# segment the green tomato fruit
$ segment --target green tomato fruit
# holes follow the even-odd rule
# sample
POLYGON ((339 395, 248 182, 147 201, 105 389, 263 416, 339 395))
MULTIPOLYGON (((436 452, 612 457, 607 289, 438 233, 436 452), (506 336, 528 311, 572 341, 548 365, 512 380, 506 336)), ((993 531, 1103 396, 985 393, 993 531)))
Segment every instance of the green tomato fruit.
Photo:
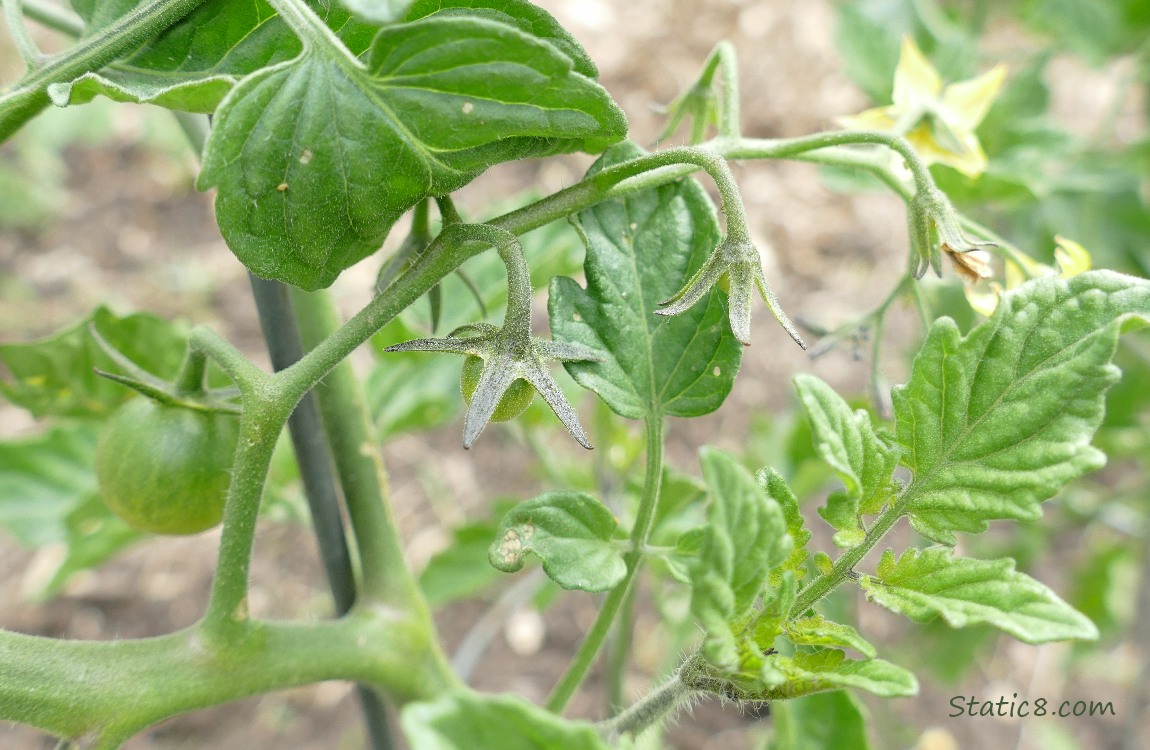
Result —
MULTIPOLYGON (((500 399, 490 421, 499 422, 511 420, 523 413, 533 400, 536 391, 525 379, 515 379, 500 399)), ((478 356, 468 355, 462 367, 460 385, 465 401, 470 404, 484 367, 484 361, 478 356)))
POLYGON ((103 427, 96 448, 96 470, 100 494, 110 510, 135 529, 156 534, 181 535, 198 533, 218 525, 222 520, 234 454, 239 432, 239 419, 233 414, 196 410, 163 404, 146 397, 132 399, 116 410, 103 427))

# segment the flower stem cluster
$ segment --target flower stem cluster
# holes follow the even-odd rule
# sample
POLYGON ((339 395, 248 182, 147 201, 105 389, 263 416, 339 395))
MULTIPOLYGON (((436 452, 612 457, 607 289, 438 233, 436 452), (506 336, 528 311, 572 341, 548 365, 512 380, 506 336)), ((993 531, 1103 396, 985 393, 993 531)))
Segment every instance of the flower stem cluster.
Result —
POLYGON ((804 341, 781 307, 777 297, 765 279, 759 251, 744 233, 731 231, 680 291, 660 304, 664 307, 655 313, 668 316, 682 313, 698 302, 716 283, 721 283, 726 276, 729 298, 729 316, 732 333, 744 346, 750 346, 750 319, 752 298, 756 289, 778 322, 800 347, 807 348, 804 341))
POLYGON ((990 271, 983 247, 995 247, 997 243, 975 241, 968 238, 961 228, 958 214, 946 196, 935 186, 920 186, 908 206, 909 231, 911 244, 911 272, 916 279, 921 278, 929 267, 941 277, 941 258, 944 250, 951 259, 957 271, 965 278, 974 280, 989 277, 990 271), (939 243, 932 243, 932 230, 937 231, 939 243))
POLYGON ((491 226, 454 224, 444 230, 452 233, 451 241, 482 241, 496 248, 507 270, 508 300, 504 322, 501 328, 484 322, 460 327, 445 337, 417 339, 388 347, 385 351, 433 351, 480 357, 484 365, 464 421, 464 448, 470 448, 494 414, 503 396, 517 380, 525 380, 538 391, 576 441, 589 450, 592 446, 576 413, 549 372, 548 361, 600 361, 599 354, 584 346, 536 338, 531 335, 531 283, 521 245, 515 235, 491 226))

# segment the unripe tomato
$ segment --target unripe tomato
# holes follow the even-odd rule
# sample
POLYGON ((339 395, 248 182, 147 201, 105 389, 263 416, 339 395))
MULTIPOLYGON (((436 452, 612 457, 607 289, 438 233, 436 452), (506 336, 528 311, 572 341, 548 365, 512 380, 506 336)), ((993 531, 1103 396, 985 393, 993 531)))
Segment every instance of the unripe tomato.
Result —
POLYGON ((132 527, 145 532, 174 535, 198 533, 218 525, 222 519, 239 430, 238 417, 233 414, 197 410, 168 405, 145 397, 138 397, 122 405, 104 425, 97 444, 96 471, 100 493, 108 508, 132 527))
MULTIPOLYGON (((490 421, 499 422, 511 420, 523 413, 533 400, 536 391, 525 379, 515 379, 500 399, 490 421)), ((482 358, 470 354, 465 360, 461 373, 461 390, 466 402, 470 404, 484 367, 482 358)))

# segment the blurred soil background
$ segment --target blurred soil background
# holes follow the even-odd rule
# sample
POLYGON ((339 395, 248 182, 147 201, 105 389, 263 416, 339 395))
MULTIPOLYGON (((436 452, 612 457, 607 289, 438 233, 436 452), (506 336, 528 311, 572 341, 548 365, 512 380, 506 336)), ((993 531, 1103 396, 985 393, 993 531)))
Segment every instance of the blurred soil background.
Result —
MULTIPOLYGON (((18 154, 9 146, 0 156, 27 165, 43 181, 42 204, 0 209, 44 212, 40 226, 0 224, 0 341, 41 337, 83 316, 99 303, 209 324, 263 365, 266 359, 244 270, 218 237, 209 196, 194 191, 195 164, 166 113, 102 102, 71 112, 49 112, 28 126, 18 154)), ((737 49, 742 83, 742 123, 747 136, 796 136, 835 127, 835 118, 871 106, 865 95, 849 81, 835 47, 835 4, 821 0, 539 0, 583 43, 601 70, 602 82, 629 115, 633 139, 650 146, 663 125, 658 109, 691 84, 716 41, 729 39, 737 49)), ((791 315, 830 328, 857 318, 883 299, 904 267, 907 249, 904 206, 889 194, 836 195, 811 165, 782 162, 735 166, 771 282, 791 315)), ((144 540, 96 570, 76 575, 57 598, 41 603, 28 599, 59 550, 26 550, 0 532, 0 627, 55 637, 110 639, 161 634, 192 624, 203 610, 215 560, 217 531, 190 538, 144 540)), ((962 686, 943 686, 924 678, 922 695, 910 700, 867 702, 884 734, 877 748, 1045 748, 1050 734, 1034 721, 948 718, 950 695, 969 694, 1123 700, 1123 670, 1138 668, 1126 644, 1099 662, 1098 674, 1068 686, 1061 665, 1070 645, 1026 646, 1004 637, 962 686)), ((527 497, 542 488, 527 456, 504 428, 490 429, 469 453, 460 449, 458 421, 438 432, 397 438, 384 449, 411 563, 420 567, 447 542, 449 526, 483 515, 492 497, 527 497)), ((356 748, 363 742, 357 707, 347 684, 330 683, 263 696, 173 719, 128 742, 129 750, 356 748)), ((719 413, 689 428, 671 423, 669 459, 696 472, 695 451, 704 441, 741 451, 758 416, 791 406, 789 377, 811 371, 848 393, 864 394, 868 363, 847 345, 813 361, 788 339, 760 303, 755 307, 754 338, 731 396, 719 413)), ((595 615, 595 597, 572 592, 542 610, 522 608, 499 627, 471 677, 477 687, 544 699, 595 615)), ((330 601, 308 527, 273 514, 259 530, 252 576, 252 610, 263 617, 322 617, 330 613, 330 601)), ((683 750, 741 750, 757 747, 770 728, 770 717, 710 701, 681 716, 669 744, 683 750)), ((576 182, 591 160, 586 156, 498 166, 460 194, 465 215, 480 216, 487 196, 512 196, 528 188, 551 191, 576 182)), ((1114 84, 1114 70, 1089 70, 1069 58, 1057 62, 1056 108, 1071 125, 1087 127, 1114 84)), ((631 691, 637 697, 667 660, 654 612, 646 605, 638 612, 631 691)), ((900 646, 919 631, 881 610, 859 606, 860 630, 891 660, 911 666, 900 646)), ((902 382, 916 331, 913 311, 897 305, 891 316, 883 372, 891 382, 902 382)), ((450 605, 437 618, 450 652, 491 606, 491 598, 450 605)), ((1124 722, 1119 719, 1059 720, 1083 748, 1115 747, 1124 722)), ((367 301, 379 261, 370 258, 342 277, 334 288, 349 314, 367 301)), ((1018 28, 1000 28, 985 43, 987 65, 1029 42, 1018 28)), ((51 748, 52 742, 27 729, 0 724, 0 749, 51 748)), ((570 709, 575 716, 600 717, 603 689, 594 674, 570 709)), ((0 402, 0 438, 30 434, 36 426, 21 412, 0 402)), ((11 45, 0 47, 7 82, 18 73, 11 45)), ((1060 592, 1060 572, 1053 569, 1034 574, 1060 592)), ((554 449, 568 460, 579 460, 579 448, 562 443, 554 449)))

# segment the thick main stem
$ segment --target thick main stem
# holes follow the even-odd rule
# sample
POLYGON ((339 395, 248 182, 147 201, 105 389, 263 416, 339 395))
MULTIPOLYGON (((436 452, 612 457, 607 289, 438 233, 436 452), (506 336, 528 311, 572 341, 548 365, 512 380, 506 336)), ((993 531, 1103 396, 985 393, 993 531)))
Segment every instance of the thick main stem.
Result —
MULTIPOLYGON (((373 424, 368 413, 361 387, 348 361, 344 361, 332 370, 317 387, 315 391, 342 485, 361 564, 361 597, 426 611, 421 594, 403 559, 400 535, 394 521, 388 496, 388 482, 373 424)), ((304 349, 317 346, 339 328, 340 320, 329 295, 293 290, 292 299, 298 315, 304 349)))
POLYGON ((400 703, 431 699, 456 685, 451 675, 443 670, 427 647, 427 634, 421 625, 394 611, 384 614, 361 612, 340 620, 304 624, 252 621, 245 637, 225 644, 205 642, 199 629, 193 628, 155 638, 113 641, 70 641, 0 631, 0 687, 0 719, 31 725, 62 737, 80 740, 85 747, 116 748, 129 737, 156 722, 181 713, 279 689, 329 680, 347 680, 376 685, 400 703))
POLYGON ((240 432, 224 516, 218 559, 208 610, 201 625, 206 639, 230 641, 246 631, 250 621, 247 593, 252 550, 258 513, 277 438, 291 408, 277 414, 277 406, 272 399, 257 404, 246 398, 240 420, 240 432))
POLYGON ((645 421, 646 435, 646 472, 639 510, 630 537, 630 550, 626 556, 627 572, 623 580, 610 591, 602 605, 596 619, 567 670, 554 689, 546 704, 547 709, 557 713, 562 712, 588 672, 610 631, 613 622, 634 583, 642 562, 644 552, 655 514, 661 487, 664 439, 664 423, 662 415, 648 415, 645 421))

